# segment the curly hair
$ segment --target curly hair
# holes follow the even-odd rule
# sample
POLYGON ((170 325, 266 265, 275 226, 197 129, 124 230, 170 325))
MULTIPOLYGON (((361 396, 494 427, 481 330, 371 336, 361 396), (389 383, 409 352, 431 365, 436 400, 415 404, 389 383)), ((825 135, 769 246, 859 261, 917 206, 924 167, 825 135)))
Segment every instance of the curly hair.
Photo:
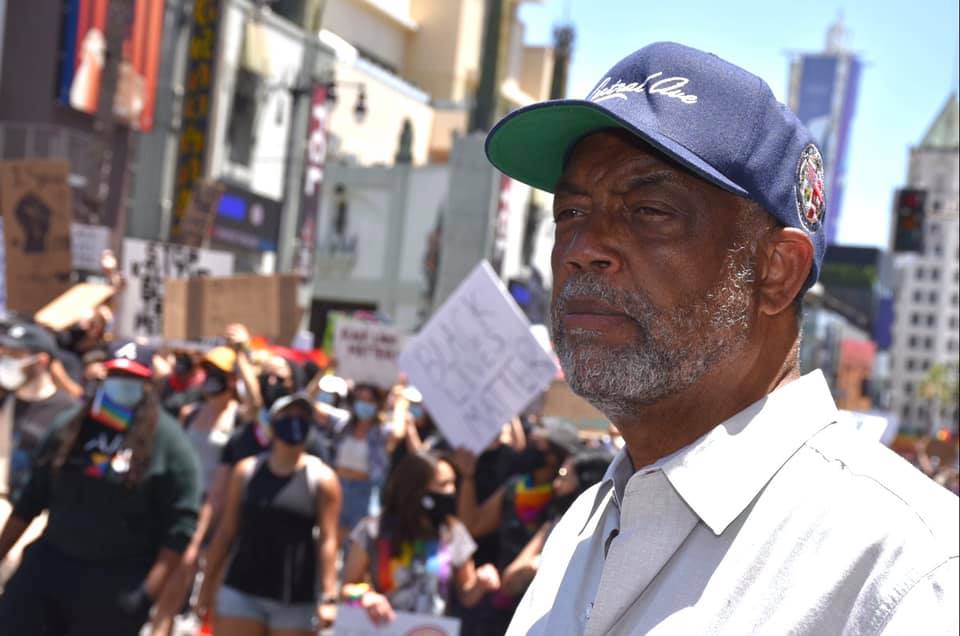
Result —
MULTIPOLYGON (((159 406, 155 389, 151 383, 145 382, 143 396, 135 408, 131 424, 124 438, 123 451, 130 450, 130 467, 124 478, 125 485, 129 488, 134 488, 140 483, 147 472, 152 454, 154 437, 157 423, 159 406)), ((85 420, 88 416, 96 396, 90 398, 71 420, 66 424, 59 441, 48 460, 54 477, 58 477, 62 469, 76 445, 85 420)), ((47 463, 41 458, 41 464, 47 463)))

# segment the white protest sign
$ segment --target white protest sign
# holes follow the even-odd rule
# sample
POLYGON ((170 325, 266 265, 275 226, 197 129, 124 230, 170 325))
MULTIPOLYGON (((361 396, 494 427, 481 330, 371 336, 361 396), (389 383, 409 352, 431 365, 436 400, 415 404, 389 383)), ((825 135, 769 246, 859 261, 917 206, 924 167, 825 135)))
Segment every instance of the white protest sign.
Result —
POLYGON ((377 626, 371 621, 365 610, 359 607, 340 605, 337 609, 337 613, 333 632, 335 636, 460 636, 460 620, 447 617, 438 617, 395 611, 396 619, 387 625, 377 626))
POLYGON ((404 345, 406 338, 402 332, 395 328, 374 322, 349 319, 337 320, 334 336, 334 351, 337 361, 337 374, 342 377, 351 379, 357 382, 370 383, 387 389, 396 382, 398 374, 397 358, 404 345))
POLYGON ((400 367, 423 395, 426 406, 450 443, 455 447, 462 446, 478 454, 488 445, 506 423, 548 387, 557 372, 555 363, 531 332, 529 323, 487 263, 483 261, 466 278, 416 337, 411 340, 399 358, 400 367))
POLYGON ((149 336, 159 336, 163 329, 164 280, 172 278, 184 278, 201 275, 216 276, 229 276, 233 274, 235 256, 227 252, 126 238, 123 244, 122 272, 127 284, 122 293, 117 324, 117 332, 124 337, 149 336))
POLYGON ((74 269, 78 270, 98 272, 102 269, 100 263, 102 252, 110 247, 110 228, 106 227, 76 223, 71 223, 71 240, 72 264, 74 269))

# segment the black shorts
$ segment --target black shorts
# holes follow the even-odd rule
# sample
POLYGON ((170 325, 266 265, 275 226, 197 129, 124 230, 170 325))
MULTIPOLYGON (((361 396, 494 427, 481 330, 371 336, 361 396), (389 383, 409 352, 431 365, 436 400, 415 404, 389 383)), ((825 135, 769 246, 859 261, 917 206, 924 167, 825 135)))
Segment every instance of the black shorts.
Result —
POLYGON ((25 549, 19 567, 9 581, 0 597, 0 636, 92 636, 97 635, 136 636, 149 617, 149 600, 133 605, 120 599, 136 591, 143 582, 151 565, 149 559, 120 559, 108 561, 86 561, 69 556, 47 543, 42 538, 25 549))

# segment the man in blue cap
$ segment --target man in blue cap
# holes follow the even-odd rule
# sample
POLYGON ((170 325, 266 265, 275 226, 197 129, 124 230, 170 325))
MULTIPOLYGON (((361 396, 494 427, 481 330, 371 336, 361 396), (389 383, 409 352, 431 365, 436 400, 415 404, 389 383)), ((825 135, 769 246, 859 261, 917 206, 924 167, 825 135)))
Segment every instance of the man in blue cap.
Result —
POLYGON ((585 99, 540 103, 511 113, 490 132, 485 149, 492 163, 509 176, 555 194, 553 331, 557 352, 571 387, 604 412, 622 431, 626 444, 601 483, 577 499, 548 540, 537 576, 517 610, 508 634, 794 634, 957 633, 959 501, 886 449, 841 424, 828 387, 819 370, 802 376, 799 368, 800 310, 803 293, 817 280, 825 248, 823 162, 810 134, 759 78, 715 56, 674 43, 654 43, 617 62, 585 99))

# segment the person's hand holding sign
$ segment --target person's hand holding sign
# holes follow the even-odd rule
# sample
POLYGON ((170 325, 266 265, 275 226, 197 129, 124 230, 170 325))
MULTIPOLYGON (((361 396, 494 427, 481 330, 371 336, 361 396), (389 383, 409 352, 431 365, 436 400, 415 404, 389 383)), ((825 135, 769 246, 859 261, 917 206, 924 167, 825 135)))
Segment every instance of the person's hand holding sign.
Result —
POLYGON ((375 625, 382 625, 392 622, 395 618, 395 613, 389 601, 384 595, 371 591, 365 593, 362 598, 361 605, 366 610, 369 617, 375 625))

